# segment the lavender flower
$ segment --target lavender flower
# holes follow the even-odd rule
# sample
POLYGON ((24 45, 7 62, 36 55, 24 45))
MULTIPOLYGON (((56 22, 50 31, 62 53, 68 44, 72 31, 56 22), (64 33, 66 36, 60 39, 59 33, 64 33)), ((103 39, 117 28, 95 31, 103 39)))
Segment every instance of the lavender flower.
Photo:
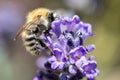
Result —
POLYGON ((92 60, 88 60, 85 56, 82 56, 78 61, 77 60, 75 64, 76 66, 80 71, 82 73, 84 73, 82 74, 88 78, 88 80, 94 80, 94 77, 98 75, 97 74, 100 72, 96 69, 97 65, 96 60, 95 62, 92 58, 92 60))
MULTIPOLYGON (((80 80, 84 77, 87 77, 88 80, 95 80, 95 78, 99 73, 98 69, 97 68, 97 64, 93 57, 87 57, 87 54, 91 52, 95 49, 95 45, 91 44, 91 45, 84 46, 84 41, 90 36, 94 36, 94 34, 92 32, 92 28, 91 24, 85 23, 81 21, 77 15, 76 15, 72 18, 66 17, 62 17, 61 19, 54 21, 51 25, 52 28, 50 32, 51 35, 44 36, 44 39, 52 54, 49 57, 45 66, 46 66, 47 73, 44 74, 49 74, 50 77, 52 73, 53 74, 51 79, 54 80, 55 80, 53 77, 57 77, 56 80, 59 79, 62 80, 80 80)), ((44 75, 44 77, 47 77, 49 75, 44 75)), ((49 76, 48 79, 50 79, 49 76)), ((36 77, 35 79, 37 79, 36 77)))
POLYGON ((33 80, 42 80, 37 77, 34 77, 33 80))
POLYGON ((65 56, 63 52, 62 54, 62 51, 56 48, 54 48, 53 53, 54 51, 54 55, 49 58, 48 61, 49 62, 51 63, 51 68, 53 69, 57 69, 62 70, 64 67, 66 63, 66 61, 67 61, 65 56))

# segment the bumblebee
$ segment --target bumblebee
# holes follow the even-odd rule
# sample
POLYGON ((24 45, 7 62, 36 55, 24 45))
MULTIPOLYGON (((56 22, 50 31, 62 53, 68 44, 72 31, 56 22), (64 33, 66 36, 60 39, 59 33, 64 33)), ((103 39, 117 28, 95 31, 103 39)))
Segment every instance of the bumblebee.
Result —
POLYGON ((40 37, 44 31, 45 35, 49 35, 49 31, 51 28, 51 24, 54 20, 58 18, 58 15, 53 11, 46 8, 39 8, 34 10, 33 11, 28 13, 27 19, 25 24, 20 28, 15 37, 14 40, 16 40, 18 36, 21 36, 22 38, 23 43, 25 46, 27 51, 32 54, 35 55, 39 55, 41 52, 39 45, 40 46, 44 48, 47 48, 46 44, 43 41, 40 37))

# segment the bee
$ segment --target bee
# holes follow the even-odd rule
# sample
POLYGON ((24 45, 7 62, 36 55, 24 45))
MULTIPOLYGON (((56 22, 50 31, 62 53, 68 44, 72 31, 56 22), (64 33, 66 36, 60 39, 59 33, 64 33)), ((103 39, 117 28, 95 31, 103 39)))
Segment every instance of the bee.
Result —
POLYGON ((44 41, 39 37, 41 36, 44 31, 45 35, 49 35, 49 32, 51 28, 51 24, 54 20, 58 19, 58 15, 53 11, 46 8, 39 8, 34 10, 33 11, 28 13, 26 21, 26 23, 20 28, 15 37, 14 40, 16 40, 18 36, 21 36, 22 38, 23 43, 25 46, 27 51, 32 54, 34 55, 38 55, 42 52, 41 51, 39 46, 42 46, 44 48, 48 48, 44 41))

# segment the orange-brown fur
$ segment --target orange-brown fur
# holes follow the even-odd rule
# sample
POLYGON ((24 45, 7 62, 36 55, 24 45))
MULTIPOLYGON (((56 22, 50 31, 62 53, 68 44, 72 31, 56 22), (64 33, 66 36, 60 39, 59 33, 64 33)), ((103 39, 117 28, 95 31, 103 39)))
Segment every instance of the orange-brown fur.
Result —
POLYGON ((45 8, 40 8, 36 9, 31 12, 30 11, 27 17, 27 22, 29 22, 33 20, 36 16, 41 15, 43 16, 41 17, 47 18, 48 12, 49 14, 50 10, 45 8))

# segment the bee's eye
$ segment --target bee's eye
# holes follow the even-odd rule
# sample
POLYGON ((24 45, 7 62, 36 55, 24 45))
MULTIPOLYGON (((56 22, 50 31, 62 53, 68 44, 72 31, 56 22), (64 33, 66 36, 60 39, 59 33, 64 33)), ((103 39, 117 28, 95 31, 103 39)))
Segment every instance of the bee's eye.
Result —
POLYGON ((53 14, 55 13, 50 13, 48 16, 48 18, 51 22, 55 20, 54 15, 53 14))

